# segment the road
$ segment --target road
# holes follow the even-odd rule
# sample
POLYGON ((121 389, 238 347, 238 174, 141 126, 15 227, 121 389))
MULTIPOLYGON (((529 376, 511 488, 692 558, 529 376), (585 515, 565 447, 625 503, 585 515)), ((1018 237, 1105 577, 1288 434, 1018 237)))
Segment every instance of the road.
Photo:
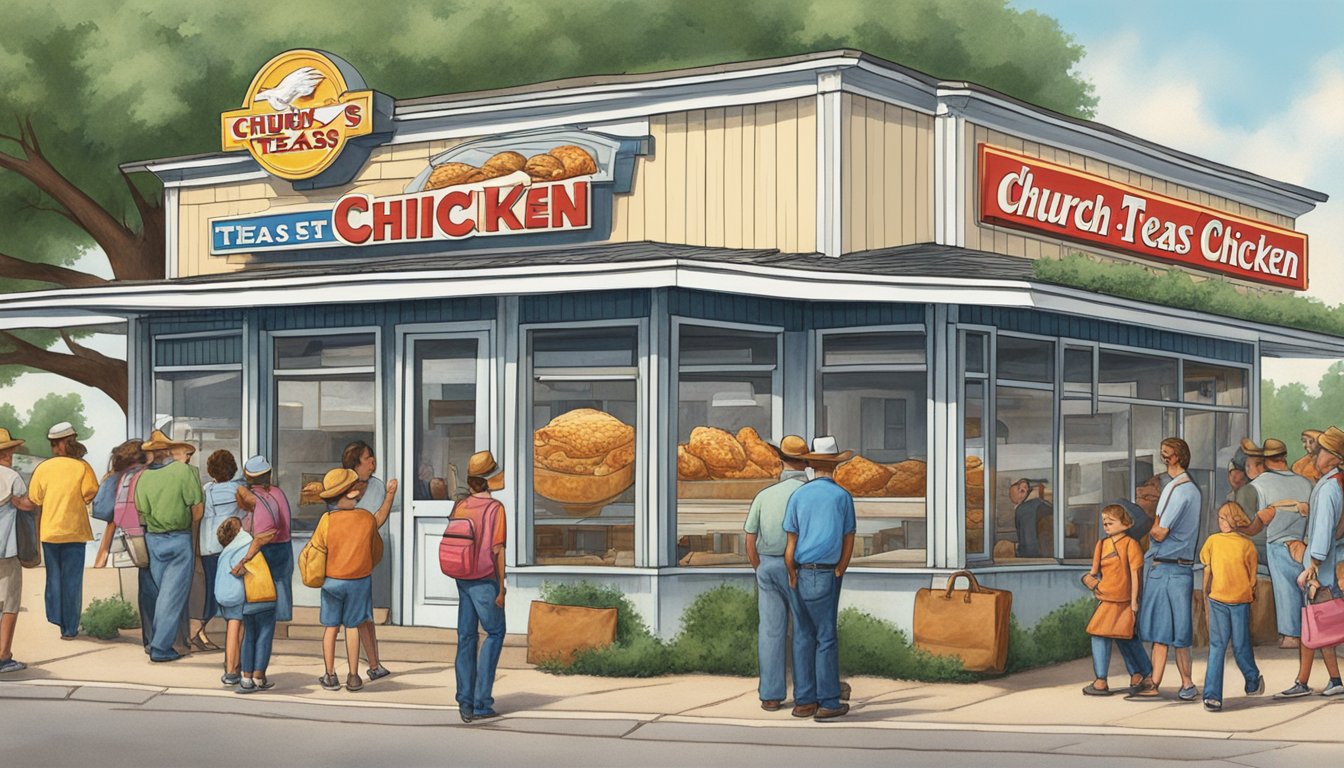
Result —
POLYGON ((66 689, 52 688, 14 697, 10 690, 0 697, 0 750, 5 765, 38 768, 49 766, 249 768, 274 765, 343 767, 394 766, 555 766, 641 768, 700 766, 920 766, 1070 768, 1090 763, 1106 766, 1302 766, 1336 764, 1339 746, 1220 738, 1079 735, 928 728, 857 729, 838 724, 796 723, 796 727, 762 727, 598 718, 505 718, 462 725, 452 710, 358 705, 336 706, 265 700, 263 696, 154 694, 117 688, 77 690, 71 699, 66 689))

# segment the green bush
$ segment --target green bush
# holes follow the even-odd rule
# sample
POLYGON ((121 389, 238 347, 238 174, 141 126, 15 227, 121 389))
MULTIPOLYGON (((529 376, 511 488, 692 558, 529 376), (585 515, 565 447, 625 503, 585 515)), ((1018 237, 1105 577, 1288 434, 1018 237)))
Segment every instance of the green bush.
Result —
POLYGON ((965 671, 959 658, 931 655, 912 646, 905 634, 894 625, 853 608, 847 608, 839 613, 839 657, 841 673, 852 675, 865 675, 930 682, 968 682, 976 680, 981 676, 965 671))
POLYGON ((118 630, 136 628, 140 626, 138 613, 132 605, 118 595, 104 599, 94 599, 81 615, 80 622, 81 629, 86 635, 100 639, 110 639, 118 636, 118 630))
POLYGON ((1090 654, 1090 636, 1086 634, 1086 626, 1095 607, 1095 601, 1089 597, 1083 597, 1059 607, 1044 616, 1031 631, 1021 630, 1014 615, 1011 619, 1008 657, 1005 671, 1011 673, 1055 663, 1086 657, 1090 654))
POLYGON ((757 644, 759 621, 757 594, 729 585, 723 585, 699 595, 683 614, 681 631, 671 643, 669 650, 681 671, 744 676, 756 676, 759 670, 757 644))
POLYGON ((600 585, 585 581, 572 584, 543 583, 540 591, 542 600, 550 604, 597 608, 617 608, 616 645, 625 645, 640 637, 650 636, 650 631, 632 602, 617 587, 600 585))

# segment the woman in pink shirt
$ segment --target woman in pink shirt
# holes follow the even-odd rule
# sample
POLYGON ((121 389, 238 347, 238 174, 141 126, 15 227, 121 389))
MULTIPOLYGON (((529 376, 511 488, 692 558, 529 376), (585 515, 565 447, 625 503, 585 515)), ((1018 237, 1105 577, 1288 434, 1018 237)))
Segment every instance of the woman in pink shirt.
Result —
POLYGON ((291 545, 291 515, 289 503, 282 490, 272 484, 272 467, 265 457, 258 455, 250 458, 244 463, 243 474, 247 485, 240 488, 237 494, 238 503, 243 510, 252 513, 251 526, 245 526, 255 539, 266 542, 260 548, 273 577, 276 591, 276 621, 288 621, 292 619, 292 578, 294 567, 294 557, 291 545))

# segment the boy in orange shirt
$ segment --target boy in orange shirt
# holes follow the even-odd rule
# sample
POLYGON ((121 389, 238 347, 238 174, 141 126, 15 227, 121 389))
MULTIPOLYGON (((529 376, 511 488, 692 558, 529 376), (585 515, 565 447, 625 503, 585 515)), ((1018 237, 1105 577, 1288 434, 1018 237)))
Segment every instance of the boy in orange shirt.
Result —
POLYGON ((1253 696, 1263 693, 1266 684, 1255 663, 1252 646, 1250 609, 1257 578, 1258 556, 1251 539, 1235 530, 1250 523, 1245 511, 1236 502, 1227 502, 1218 509, 1219 533, 1208 537, 1201 551, 1200 560, 1204 567, 1203 589, 1208 601, 1209 653, 1202 703, 1207 711, 1221 711, 1224 664, 1227 647, 1231 644, 1235 662, 1244 676, 1246 693, 1253 696))

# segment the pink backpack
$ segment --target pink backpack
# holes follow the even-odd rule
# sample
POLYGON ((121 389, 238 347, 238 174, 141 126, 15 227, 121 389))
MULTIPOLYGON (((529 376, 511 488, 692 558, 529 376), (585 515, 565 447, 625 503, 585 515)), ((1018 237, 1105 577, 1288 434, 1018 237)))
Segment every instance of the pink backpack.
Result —
POLYGON ((495 569, 491 541, 502 505, 493 500, 486 508, 481 516, 481 523, 478 527, 475 519, 468 517, 450 517, 440 543, 439 554, 440 567, 444 574, 455 579, 468 580, 482 579, 494 575, 495 569))
POLYGON ((136 487, 139 477, 146 470, 143 467, 126 471, 119 480, 114 504, 113 521, 130 536, 138 536, 144 534, 135 500, 136 487))

